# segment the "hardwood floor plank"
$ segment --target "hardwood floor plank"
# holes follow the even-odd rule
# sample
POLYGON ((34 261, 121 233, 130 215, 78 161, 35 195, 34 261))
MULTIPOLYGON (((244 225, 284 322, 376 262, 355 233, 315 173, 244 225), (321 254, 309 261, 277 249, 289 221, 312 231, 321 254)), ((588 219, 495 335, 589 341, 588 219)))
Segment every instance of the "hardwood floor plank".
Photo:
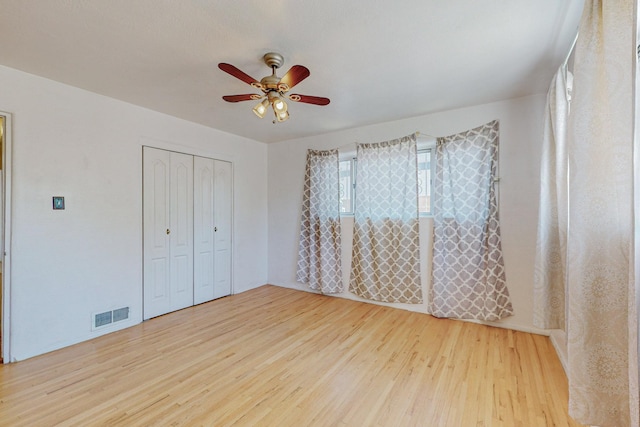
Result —
POLYGON ((434 318, 428 315, 271 286, 263 287, 162 316, 118 332, 22 362, 0 366, 0 425, 21 426, 99 426, 136 425, 280 426, 580 426, 567 416, 567 381, 548 338, 464 322, 434 318))

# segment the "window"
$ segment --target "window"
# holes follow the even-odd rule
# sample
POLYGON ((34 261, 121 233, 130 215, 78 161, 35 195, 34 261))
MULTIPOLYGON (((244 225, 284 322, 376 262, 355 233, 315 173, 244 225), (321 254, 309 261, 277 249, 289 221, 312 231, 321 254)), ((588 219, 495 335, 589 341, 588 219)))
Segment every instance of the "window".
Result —
POLYGON ((339 174, 340 196, 340 211, 341 215, 352 215, 354 211, 355 179, 355 159, 350 159, 339 162, 339 174))
POLYGON ((432 186, 433 186, 431 160, 432 149, 418 150, 418 184, 419 212, 421 216, 432 215, 432 193, 433 195, 432 186))
MULTIPOLYGON (((432 197, 433 193, 432 188, 433 184, 432 169, 432 149, 424 149, 418 151, 418 182, 419 212, 420 216, 428 216, 432 215, 433 203, 432 197)), ((357 161, 355 158, 339 161, 340 197, 340 215, 353 215, 355 206, 356 187, 355 178, 355 173, 357 161)))

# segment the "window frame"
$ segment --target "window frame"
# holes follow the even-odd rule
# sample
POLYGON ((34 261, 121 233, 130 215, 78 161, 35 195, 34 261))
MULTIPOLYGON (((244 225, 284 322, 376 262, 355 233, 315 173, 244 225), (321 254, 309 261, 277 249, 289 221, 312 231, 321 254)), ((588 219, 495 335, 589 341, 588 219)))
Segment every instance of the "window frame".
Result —
MULTIPOLYGON (((353 217, 355 212, 356 186, 356 175, 355 171, 357 159, 353 156, 339 161, 339 165, 346 162, 350 163, 350 182, 351 188, 350 211, 340 212, 340 217, 353 217)), ((340 172, 340 166, 339 169, 340 172)))
POLYGON ((422 148, 417 150, 417 154, 419 155, 422 153, 429 153, 429 175, 430 181, 428 185, 429 189, 430 201, 430 211, 419 211, 419 217, 433 217, 434 197, 434 181, 435 165, 433 161, 434 160, 435 148, 422 148))

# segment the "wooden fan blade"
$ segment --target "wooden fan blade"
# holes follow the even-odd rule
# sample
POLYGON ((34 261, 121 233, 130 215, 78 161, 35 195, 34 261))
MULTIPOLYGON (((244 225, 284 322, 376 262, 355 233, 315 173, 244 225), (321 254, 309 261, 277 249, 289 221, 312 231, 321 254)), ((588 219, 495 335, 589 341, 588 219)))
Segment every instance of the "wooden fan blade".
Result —
POLYGON ((262 87, 259 81, 248 75, 234 66, 230 64, 226 63, 219 63, 218 66, 221 70, 226 72, 231 75, 255 87, 262 87))
POLYGON ((330 99, 322 97, 311 96, 305 95, 293 94, 289 96, 289 99, 295 102, 299 102, 312 104, 317 105, 327 105, 330 103, 330 99))
POLYGON ((299 65, 294 65, 281 79, 278 85, 279 90, 284 91, 289 90, 299 83, 305 79, 310 75, 310 71, 306 67, 299 65))
POLYGON ((236 102, 252 100, 257 100, 261 98, 262 97, 261 95, 253 94, 244 94, 240 95, 229 95, 221 97, 226 101, 229 102, 236 102))

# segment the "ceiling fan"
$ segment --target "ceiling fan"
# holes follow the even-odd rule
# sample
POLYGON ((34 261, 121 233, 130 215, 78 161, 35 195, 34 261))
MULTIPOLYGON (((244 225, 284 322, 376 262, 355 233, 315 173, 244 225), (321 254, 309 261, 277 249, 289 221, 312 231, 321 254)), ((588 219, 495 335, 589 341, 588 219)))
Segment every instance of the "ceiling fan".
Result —
POLYGON ((288 108, 284 98, 287 98, 292 101, 318 105, 327 105, 331 101, 327 98, 296 94, 287 94, 293 87, 308 77, 311 73, 305 66, 295 65, 281 78, 276 75, 276 70, 281 67, 284 62, 283 56, 277 53, 271 52, 264 55, 264 61, 272 70, 272 74, 263 78, 259 81, 243 72, 233 65, 226 63, 219 63, 218 67, 223 71, 249 84, 256 89, 262 90, 263 94, 247 94, 222 96, 226 102, 238 102, 252 100, 261 100, 252 110, 260 119, 265 116, 268 105, 272 106, 276 119, 273 123, 286 121, 289 117, 288 108))

